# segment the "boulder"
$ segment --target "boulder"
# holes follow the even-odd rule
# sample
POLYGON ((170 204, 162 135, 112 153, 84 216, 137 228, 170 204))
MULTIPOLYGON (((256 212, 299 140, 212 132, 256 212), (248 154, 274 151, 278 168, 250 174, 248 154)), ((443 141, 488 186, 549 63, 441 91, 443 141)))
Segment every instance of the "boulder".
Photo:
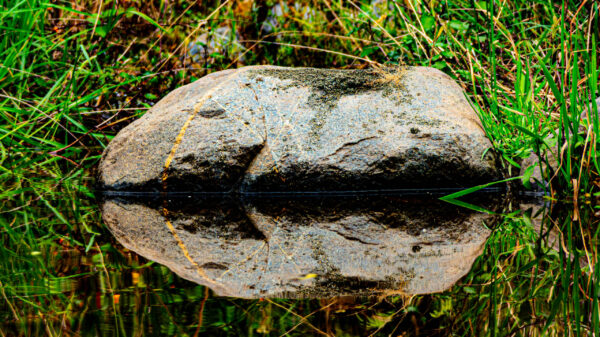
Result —
POLYGON ((466 187, 502 179, 502 174, 497 165, 477 115, 468 103, 460 86, 439 70, 423 67, 346 70, 253 66, 217 72, 172 92, 159 102, 141 118, 119 132, 105 150, 99 168, 100 189, 118 191, 182 191, 223 192, 333 191, 417 188, 466 187))
POLYGON ((323 298, 348 295, 359 296, 411 295, 440 292, 449 288, 469 271, 475 259, 481 254, 490 231, 486 226, 494 221, 496 217, 433 200, 418 201, 389 196, 364 198, 262 199, 241 204, 232 200, 197 200, 191 204, 176 205, 159 202, 154 204, 138 201, 114 199, 105 201, 102 208, 104 222, 122 245, 143 256, 166 266, 181 277, 209 287, 218 295, 251 298, 273 297, 282 298, 323 298))

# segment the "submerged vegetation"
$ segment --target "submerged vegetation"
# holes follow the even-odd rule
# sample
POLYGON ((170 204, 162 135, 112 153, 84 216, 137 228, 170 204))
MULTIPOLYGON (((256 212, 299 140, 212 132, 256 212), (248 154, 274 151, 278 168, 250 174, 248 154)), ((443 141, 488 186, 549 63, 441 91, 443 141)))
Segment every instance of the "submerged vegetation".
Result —
MULTIPOLYGON (((482 335, 515 336, 600 334, 598 248, 598 220, 600 189, 598 146, 600 123, 595 97, 600 96, 597 46, 600 39, 600 3, 593 1, 417 1, 309 1, 296 3, 281 1, 87 1, 5 0, 0 3, 0 315, 0 336, 27 335, 129 335, 142 330, 148 335, 373 335, 482 335), (150 262, 119 246, 101 222, 93 191, 95 168, 103 149, 117 131, 143 114, 166 93, 214 71, 256 64, 334 68, 365 68, 389 65, 417 65, 437 67, 457 80, 467 92, 498 155, 512 175, 519 175, 521 161, 536 153, 543 167, 556 166, 543 173, 551 188, 544 200, 549 207, 522 212, 516 202, 509 205, 470 273, 460 283, 445 293, 410 297, 394 296, 378 299, 289 300, 244 300, 213 297, 208 289, 180 279, 163 266, 150 262)), ((524 170, 526 180, 534 169, 524 170)))

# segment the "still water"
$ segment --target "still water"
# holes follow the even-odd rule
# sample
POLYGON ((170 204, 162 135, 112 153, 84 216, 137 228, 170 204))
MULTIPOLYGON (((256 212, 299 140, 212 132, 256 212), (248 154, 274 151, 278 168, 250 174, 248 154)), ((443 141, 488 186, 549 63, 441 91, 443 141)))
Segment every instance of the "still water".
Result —
POLYGON ((3 224, 5 244, 2 251, 0 335, 157 336, 169 335, 244 336, 320 335, 324 336, 477 335, 537 335, 569 333, 586 335, 598 313, 595 224, 592 207, 573 213, 568 205, 545 207, 541 199, 516 200, 489 194, 477 196, 471 209, 442 202, 433 197, 379 196, 356 196, 276 198, 253 197, 241 199, 187 195, 166 198, 112 197, 83 201, 75 207, 67 202, 53 212, 42 210, 32 214, 44 227, 34 236, 19 236, 14 224, 3 224))
POLYGON ((484 224, 492 219, 491 215, 469 211, 442 202, 410 203, 400 198, 372 197, 368 198, 302 199, 263 199, 240 205, 233 200, 209 200, 181 205, 179 209, 161 206, 156 208, 127 200, 107 200, 102 207, 104 222, 122 245, 142 256, 166 266, 182 278, 207 286, 217 295, 244 298, 326 298, 338 296, 382 296, 394 294, 414 295, 445 291, 469 271, 473 262, 482 252, 489 230, 484 224))

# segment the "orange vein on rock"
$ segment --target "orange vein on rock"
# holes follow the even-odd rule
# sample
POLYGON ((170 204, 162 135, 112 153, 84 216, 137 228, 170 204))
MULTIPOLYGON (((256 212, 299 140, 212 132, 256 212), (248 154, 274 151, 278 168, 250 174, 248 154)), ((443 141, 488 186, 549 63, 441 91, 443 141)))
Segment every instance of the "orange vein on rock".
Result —
POLYGON ((172 148, 165 162, 164 167, 165 172, 163 172, 163 182, 167 176, 166 171, 169 167, 181 142, 182 141, 186 131, 192 121, 198 112, 194 110, 185 122, 177 136, 174 143, 172 148))
POLYGON ((201 99, 198 103, 194 105, 193 109, 177 135, 170 152, 165 162, 162 175, 163 190, 166 190, 166 181, 168 177, 168 169, 175 156, 177 150, 179 146, 182 141, 187 129, 206 101, 211 98, 211 94, 221 86, 216 86, 207 92, 201 99))
POLYGON ((215 282, 208 277, 200 265, 192 259, 187 248, 183 242, 177 234, 175 229, 170 220, 167 219, 168 214, 168 210, 165 208, 163 208, 163 214, 165 217, 166 224, 177 243, 180 248, 189 262, 195 267, 198 274, 203 278, 209 282, 214 284, 215 282))
MULTIPOLYGON (((206 101, 211 98, 211 94, 221 86, 216 86, 207 92, 200 100, 197 104, 195 104, 192 111, 184 123, 176 138, 169 154, 165 162, 162 175, 162 187, 165 192, 167 186, 166 181, 168 177, 168 170, 179 146, 182 141, 187 129, 206 101)), ((168 210, 163 207, 163 214, 165 217, 166 224, 181 250, 188 261, 195 267, 198 274, 207 281, 214 284, 215 282, 209 278, 204 271, 191 257, 187 248, 176 232, 174 227, 168 218, 168 210)))
MULTIPOLYGON (((168 178, 168 170, 175 156, 177 150, 182 141, 185 134, 191 123, 207 100, 212 98, 212 94, 223 85, 221 84, 211 89, 201 98, 199 102, 195 104, 192 111, 185 122, 177 135, 170 152, 165 162, 162 175, 163 190, 166 190, 166 181, 168 178)), ((257 134, 256 131, 249 127, 245 123, 241 123, 253 133, 264 141, 264 138, 257 134)), ((230 118, 231 117, 241 122, 241 120, 231 114, 230 118)), ((224 106, 217 101, 214 102, 219 105, 226 110, 224 106)), ((264 115, 264 109, 263 112, 264 115)))

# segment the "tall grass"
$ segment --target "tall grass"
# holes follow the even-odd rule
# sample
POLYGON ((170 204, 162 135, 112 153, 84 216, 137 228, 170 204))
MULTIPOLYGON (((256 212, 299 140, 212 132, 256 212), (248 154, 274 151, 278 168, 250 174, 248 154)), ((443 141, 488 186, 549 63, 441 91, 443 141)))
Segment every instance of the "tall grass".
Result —
POLYGON ((0 2, 0 185, 0 331, 1 335, 72 334, 129 335, 139 327, 151 334, 275 334, 344 334, 346 324, 353 327, 349 334, 446 333, 461 335, 599 335, 598 293, 596 200, 600 194, 598 151, 598 79, 599 3, 541 0, 529 1, 419 1, 345 2, 322 0, 296 4, 280 1, 253 3, 249 1, 208 2, 160 1, 144 2, 9 0, 0 2), (347 68, 389 64, 433 66, 453 76, 466 90, 503 165, 514 175, 519 174, 521 160, 536 152, 543 163, 558 162, 543 174, 552 182, 552 198, 570 202, 538 228, 530 217, 512 215, 496 226, 483 255, 462 284, 443 294, 376 301, 244 301, 206 296, 204 288, 193 285, 119 247, 102 225, 91 190, 95 166, 104 147, 119 129, 141 115, 167 92, 211 72, 249 64, 267 64, 347 68), (193 42, 204 33, 209 39, 197 43, 205 53, 194 54, 193 42), (551 233, 562 240, 556 248, 545 242, 551 233), (227 27, 224 40, 216 35, 218 27, 227 27), (585 107, 590 107, 586 118, 580 118, 585 107))

